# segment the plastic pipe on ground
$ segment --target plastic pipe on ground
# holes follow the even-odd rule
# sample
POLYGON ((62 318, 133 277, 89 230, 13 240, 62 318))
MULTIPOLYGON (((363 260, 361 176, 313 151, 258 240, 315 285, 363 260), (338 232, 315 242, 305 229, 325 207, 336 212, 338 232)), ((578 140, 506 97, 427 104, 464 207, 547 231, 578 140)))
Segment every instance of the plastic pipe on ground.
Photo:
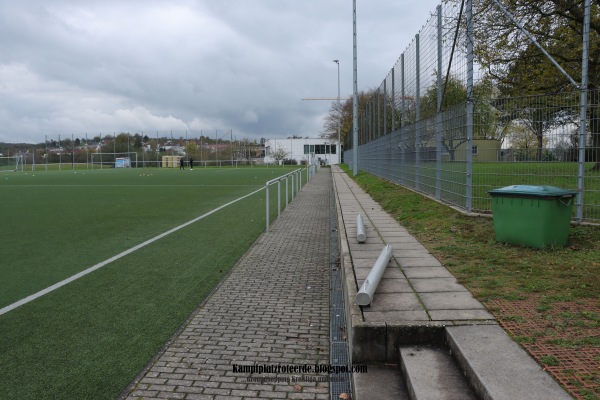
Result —
POLYGON ((355 301, 360 306, 367 306, 372 302, 375 291, 390 259, 392 255, 392 248, 388 243, 384 248, 380 254, 367 277, 356 296, 355 301))
POLYGON ((357 240, 359 243, 363 243, 366 241, 366 237, 364 223, 362 216, 362 215, 358 214, 356 218, 356 232, 357 240))

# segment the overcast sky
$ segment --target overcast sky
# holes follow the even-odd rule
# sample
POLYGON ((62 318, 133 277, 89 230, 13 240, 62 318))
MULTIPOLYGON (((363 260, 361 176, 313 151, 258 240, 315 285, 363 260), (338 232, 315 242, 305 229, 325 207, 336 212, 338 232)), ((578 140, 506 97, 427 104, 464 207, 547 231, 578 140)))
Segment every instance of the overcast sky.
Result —
MULTIPOLYGON (((174 131, 177 136, 186 130, 211 132, 232 130, 237 138, 284 137, 295 135, 317 137, 322 130, 324 117, 331 104, 326 101, 301 101, 306 97, 337 97, 337 65, 331 60, 340 59, 342 97, 352 95, 352 0, 346 0, 126 0, 0 0, 0 141, 37 143, 49 138, 66 137, 125 132, 155 135, 157 131, 174 131)), ((358 60, 358 90, 378 86, 433 12, 440 0, 357 0, 358 60)))

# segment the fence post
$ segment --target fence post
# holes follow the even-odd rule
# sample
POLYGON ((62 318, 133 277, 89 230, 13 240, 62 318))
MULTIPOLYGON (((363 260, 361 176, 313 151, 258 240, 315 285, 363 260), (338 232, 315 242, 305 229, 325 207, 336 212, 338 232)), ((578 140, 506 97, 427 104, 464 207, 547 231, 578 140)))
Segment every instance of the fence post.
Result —
MULTIPOLYGON (((383 137, 387 134, 387 83, 387 76, 383 83, 383 93, 384 91, 383 100, 383 137)), ((384 157, 380 160, 382 172, 387 179, 391 179, 389 172, 389 162, 391 154, 388 154, 388 157, 384 157)))
POLYGON ((390 158, 389 162, 390 168, 390 179, 394 181, 394 173, 395 167, 394 158, 395 150, 393 144, 393 133, 395 130, 395 103, 396 105, 395 98, 395 67, 393 67, 391 71, 391 83, 392 87, 391 88, 391 117, 390 140, 389 144, 390 146, 390 158))
POLYGON ((437 46, 438 44, 437 55, 438 58, 437 63, 438 68, 437 91, 437 104, 436 127, 436 181, 435 196, 437 199, 441 199, 441 180, 442 158, 442 99, 443 93, 442 88, 443 84, 442 73, 442 6, 441 4, 437 6, 437 46))
POLYGON ((401 55, 401 111, 400 122, 401 126, 400 131, 400 147, 401 145, 400 154, 400 183, 404 184, 405 168, 405 130, 406 118, 405 111, 406 113, 405 92, 405 75, 404 52, 401 55))
MULTIPOLYGON (((580 116, 579 153, 578 180, 578 201, 576 213, 577 221, 581 222, 583 218, 584 192, 585 156, 587 105, 587 101, 588 93, 587 89, 588 83, 588 66, 589 44, 590 14, 591 0, 585 0, 584 17, 583 44, 582 57, 582 77, 580 101, 580 116)), ((596 162, 600 162, 600 160, 595 160, 596 162)))
POLYGON ((278 219, 280 218, 281 208, 281 199, 280 180, 277 181, 278 199, 278 219))
POLYGON ((381 94, 379 88, 377 91, 377 132, 375 136, 375 138, 379 138, 382 134, 381 129, 381 102, 381 94))
POLYGON ((420 152, 421 154, 420 145, 420 129, 421 125, 420 118, 420 45, 419 34, 416 34, 415 38, 416 50, 416 85, 415 108, 415 179, 415 187, 417 190, 420 189, 420 152))
POLYGON ((466 208, 467 212, 472 212, 472 191, 473 187, 472 182, 472 165, 473 131, 473 114, 474 110, 473 97, 473 30, 472 7, 472 0, 467 0, 466 5, 467 39, 467 116, 467 160, 466 183, 466 208))
POLYGON ((266 186, 266 232, 270 231, 269 230, 269 184, 267 181, 266 186))

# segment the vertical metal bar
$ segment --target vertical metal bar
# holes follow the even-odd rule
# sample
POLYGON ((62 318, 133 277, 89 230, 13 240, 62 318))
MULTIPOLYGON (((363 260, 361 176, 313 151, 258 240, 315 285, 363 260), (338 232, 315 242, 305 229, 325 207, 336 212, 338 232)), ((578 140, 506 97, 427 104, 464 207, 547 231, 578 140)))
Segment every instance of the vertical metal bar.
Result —
POLYGON ((393 155, 395 154, 395 150, 393 147, 393 133, 395 130, 395 109, 396 105, 395 100, 395 66, 391 71, 392 82, 391 93, 391 119, 390 140, 389 144, 390 148, 390 156, 389 171, 390 177, 393 181, 394 175, 394 168, 395 164, 393 161, 393 155))
POLYGON ((383 115, 384 124, 383 125, 383 132, 384 136, 388 132, 387 128, 387 77, 384 81, 384 86, 383 91, 384 89, 383 100, 384 104, 383 115))
POLYGON ((358 173, 358 112, 357 67, 357 40, 356 17, 356 0, 353 0, 353 174, 355 177, 358 173))
POLYGON ((278 199, 278 219, 280 218, 281 208, 281 195, 280 180, 277 181, 278 199))
MULTIPOLYGON (((368 143, 374 138, 375 134, 376 121, 375 112, 375 101, 374 96, 371 96, 369 106, 369 117, 370 115, 369 122, 370 120, 369 129, 369 133, 366 144, 368 143)), ((366 155, 368 156, 368 152, 366 155)))
MULTIPOLYGON (((584 7, 584 21, 583 38, 582 61, 582 78, 580 100, 580 115, 579 154, 578 177, 578 201, 576 213, 577 220, 581 222, 583 218, 584 194, 585 155, 586 135, 587 105, 588 99, 588 69, 589 47, 590 16, 591 0, 586 0, 584 7)), ((596 160, 598 163, 600 160, 596 160)))
POLYGON ((382 135, 381 128, 381 101, 381 94, 378 88, 377 93, 377 127, 376 138, 380 137, 382 135))
POLYGON ((289 201, 288 186, 288 176, 286 176, 285 179, 285 184, 286 196, 285 194, 286 199, 285 204, 286 202, 286 209, 289 201))
MULTIPOLYGON (((383 85, 384 85, 383 90, 383 135, 385 136, 387 133, 387 76, 384 80, 383 85)), ((385 166, 389 164, 389 160, 391 155, 389 150, 386 155, 381 157, 380 162, 382 165, 382 173, 385 178, 389 179, 388 168, 385 166)), ((382 141, 382 145, 384 145, 382 141)))
POLYGON ((420 129, 421 125, 420 118, 420 45, 419 34, 416 34, 415 38, 416 40, 416 81, 415 116, 415 183, 415 187, 418 191, 420 187, 420 155, 421 151, 420 144, 420 129))
POLYGON ((267 181, 266 186, 266 228, 266 232, 270 231, 269 230, 269 184, 267 181))
POLYGON ((404 183, 405 169, 405 159, 406 135, 405 133, 406 117, 405 86, 405 67, 404 52, 401 55, 401 111, 400 122, 401 126, 400 131, 400 144, 401 148, 400 153, 401 157, 400 164, 400 183, 404 183))
MULTIPOLYGON (((337 60, 338 78, 338 93, 337 97, 338 109, 338 151, 336 152, 338 156, 338 164, 341 163, 341 121, 342 109, 340 99, 340 67, 339 60, 337 60)), ((307 183, 308 181, 308 175, 307 177, 307 183)))
POLYGON ((467 212, 472 212, 472 194, 473 190, 472 181, 472 159, 473 137, 473 63, 473 29, 472 6, 472 0, 467 0, 466 5, 467 39, 467 111, 467 128, 467 149, 466 192, 466 208, 467 212))
POLYGON ((442 158, 442 94, 443 96, 442 88, 443 84, 442 79, 442 6, 441 4, 437 6, 437 34, 438 32, 437 41, 438 48, 437 51, 437 71, 437 106, 436 141, 436 181, 435 196, 437 199, 441 199, 441 180, 442 158))
POLYGON ((291 199, 293 202, 294 196, 295 185, 294 180, 294 176, 293 174, 291 175, 292 179, 292 184, 291 199))

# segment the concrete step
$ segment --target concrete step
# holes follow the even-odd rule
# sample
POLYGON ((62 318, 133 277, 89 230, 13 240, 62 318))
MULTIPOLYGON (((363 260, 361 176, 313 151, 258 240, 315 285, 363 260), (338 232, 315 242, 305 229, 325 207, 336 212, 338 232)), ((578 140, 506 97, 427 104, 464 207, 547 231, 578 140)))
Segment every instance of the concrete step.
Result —
POLYGON ((400 369, 397 365, 384 364, 368 365, 368 373, 353 373, 353 377, 355 393, 352 397, 353 400, 411 400, 408 393, 406 386, 402 379, 400 369))
POLYGON ((446 327, 446 340, 455 358, 478 396, 484 399, 501 400, 525 399, 532 400, 567 400, 571 398, 536 362, 497 325, 481 325, 477 326, 464 326, 446 327))
POLYGON ((400 357, 402 373, 412 400, 476 400, 477 398, 467 382, 464 376, 452 358, 448 349, 438 345, 420 345, 400 347, 400 357))

